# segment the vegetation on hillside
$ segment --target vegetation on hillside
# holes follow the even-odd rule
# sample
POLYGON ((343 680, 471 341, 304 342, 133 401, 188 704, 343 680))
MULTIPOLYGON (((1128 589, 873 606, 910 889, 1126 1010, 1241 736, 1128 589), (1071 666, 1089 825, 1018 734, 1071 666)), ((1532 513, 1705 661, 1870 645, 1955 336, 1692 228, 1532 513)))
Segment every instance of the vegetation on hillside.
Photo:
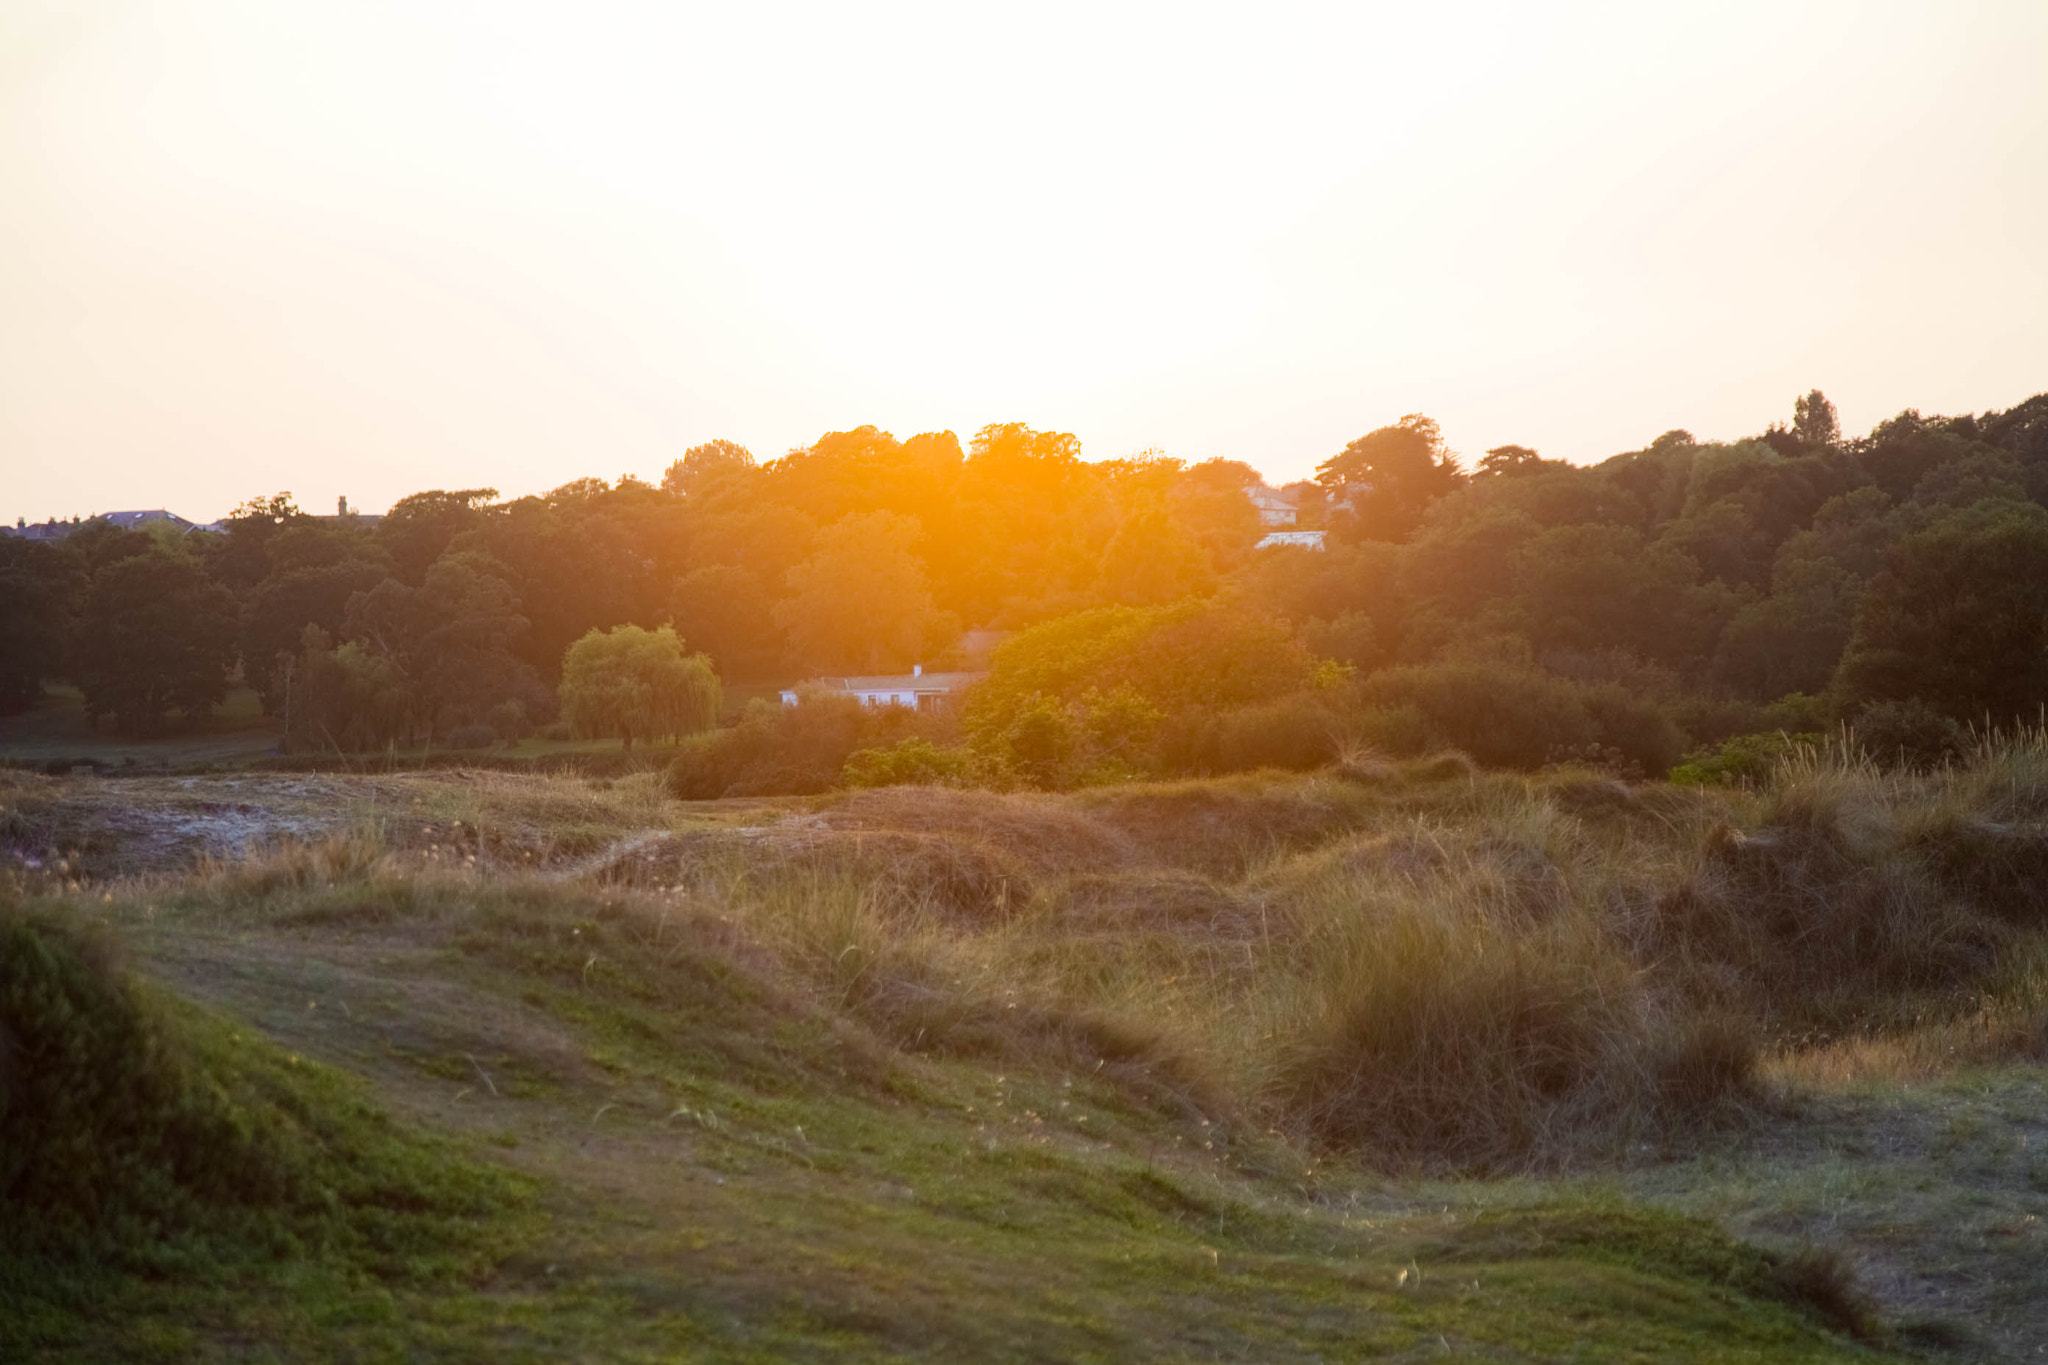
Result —
POLYGON ((1316 776, 1101 785, 1068 795, 895 786, 779 803, 678 806, 648 773, 617 781, 481 775, 236 779, 241 801, 293 836, 234 857, 189 842, 204 790, 20 776, 0 787, 0 854, 12 863, 0 1020, 38 1061, 1 1116, 9 1145, 78 1178, 0 1182, 10 1221, 38 1199, 78 1211, 64 1244, 196 1247, 142 1268, 63 1252, 7 1264, 14 1340, 42 1349, 202 1355, 253 1338, 287 1355, 395 1351, 869 1359, 919 1351, 993 1358, 1175 1357, 1195 1350, 1281 1359, 1432 1344, 1534 1360, 1576 1349, 1667 1358, 1836 1358, 1850 1333, 1908 1341, 1826 1248, 1745 1248, 1709 1227, 1587 1191, 1570 1174, 1686 1165, 1812 1122, 1799 1069, 1856 1048, 1890 1077, 2039 1056, 2048 1009, 2034 883, 2048 801, 2048 740, 2021 734, 1942 772, 1878 767, 1843 751, 1796 751, 1752 789, 1625 784, 1590 769, 1489 773, 1458 757, 1363 762, 1316 776), (303 1055, 367 1069, 385 1103, 454 1135, 451 1145, 404 1139, 303 1055), (168 1003, 109 956, 116 941, 153 975, 231 1007, 243 1024, 168 1003), (247 1249, 297 1238, 309 1267, 281 1282, 247 1249))

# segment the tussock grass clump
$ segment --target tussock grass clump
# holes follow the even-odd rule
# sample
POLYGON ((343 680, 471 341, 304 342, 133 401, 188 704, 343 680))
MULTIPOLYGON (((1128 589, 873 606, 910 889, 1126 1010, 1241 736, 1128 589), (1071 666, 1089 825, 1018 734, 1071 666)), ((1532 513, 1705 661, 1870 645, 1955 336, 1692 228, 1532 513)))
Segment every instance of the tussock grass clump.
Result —
POLYGON ((1689 872, 1657 900, 1650 951, 1665 958, 1688 989, 1794 1032, 1803 1027, 1828 1031, 1897 1024, 1938 1008, 1966 1006, 2014 941, 2010 926, 1966 885, 1981 873, 1952 871, 1959 846, 1954 825, 1930 838, 1921 805, 1940 794, 1940 780, 1885 773, 1853 760, 1809 763, 1784 769, 1748 833, 1723 825, 1706 837, 1689 872))
POLYGON ((1735 1029, 1672 1009, 1649 989, 1642 973, 1612 942, 1584 923, 1565 923, 1518 935, 1485 920, 1452 921, 1403 911, 1358 934, 1345 957, 1328 966, 1299 1029, 1280 1050, 1277 1095, 1321 1138, 1385 1163, 1461 1170, 1552 1164, 1631 1141, 1672 1135, 1748 1097, 1755 1043, 1735 1029))
POLYGON ((303 841, 281 841, 233 860, 203 853, 193 868, 193 880, 210 883, 223 893, 263 897, 287 890, 397 875, 398 865, 379 830, 366 829, 303 841))
POLYGON ((1262 1093, 1317 1138, 1383 1165, 1465 1170, 1549 1165, 1622 1151, 1629 1143, 1679 1138, 1739 1112, 1752 1097, 1759 1040, 1737 1017, 1692 1008, 1628 950, 1611 917, 1632 895, 1645 845, 1629 833, 1596 828, 1559 808, 1539 781, 1487 783, 1474 810, 1460 817, 1415 816, 1273 863, 1253 883, 1295 926, 1294 938, 1274 948, 1273 980, 1256 1006, 1266 1070, 1262 1093))

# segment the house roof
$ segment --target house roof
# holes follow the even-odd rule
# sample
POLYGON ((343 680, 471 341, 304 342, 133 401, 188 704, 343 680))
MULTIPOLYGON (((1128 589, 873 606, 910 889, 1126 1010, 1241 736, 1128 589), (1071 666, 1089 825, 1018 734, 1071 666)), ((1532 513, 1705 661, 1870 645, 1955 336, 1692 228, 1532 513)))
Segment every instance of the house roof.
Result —
POLYGON ((1276 510, 1293 510, 1297 507, 1295 500, 1263 484, 1246 488, 1246 495, 1256 506, 1276 510))
POLYGON ((70 521, 57 520, 36 524, 24 524, 13 527, 0 527, 0 532, 29 540, 56 541, 65 539, 72 533, 96 522, 104 522, 121 529, 132 530, 149 523, 166 522, 187 532, 201 528, 179 516, 161 508, 100 513, 88 518, 70 521))
POLYGON ((132 529, 142 524, 157 521, 166 521, 191 530, 194 525, 166 509, 153 509, 100 513, 95 519, 104 520, 122 529, 132 529))
POLYGON ((1323 545, 1326 531, 1319 530, 1289 530, 1268 532, 1253 548, 1296 546, 1321 549, 1323 545))
POLYGON ((843 677, 823 677, 810 680, 813 684, 836 690, 851 692, 886 691, 928 692, 940 693, 958 690, 985 676, 978 672, 928 672, 920 674, 847 676, 843 677))

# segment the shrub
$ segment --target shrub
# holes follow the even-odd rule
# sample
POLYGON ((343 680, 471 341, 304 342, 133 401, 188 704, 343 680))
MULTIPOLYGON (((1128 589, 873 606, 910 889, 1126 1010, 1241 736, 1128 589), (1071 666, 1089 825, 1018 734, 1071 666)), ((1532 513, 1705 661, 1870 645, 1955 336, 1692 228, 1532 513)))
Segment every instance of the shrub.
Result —
POLYGON ((1422 753, 1431 745, 1428 721, 1420 710, 1412 706, 1360 706, 1350 710, 1346 716, 1348 735, 1355 747, 1395 757, 1412 757, 1422 753))
POLYGON ((1057 785, 1079 770, 1142 770, 1162 758, 1169 767, 1205 767, 1208 716, 1215 711, 1254 704, 1307 687, 1315 677, 1315 661, 1279 622, 1229 607, 1193 601, 1159 608, 1107 607, 1063 617, 1022 632, 995 650, 990 676, 970 693, 964 722, 974 749, 1040 785, 1057 785), (1179 728, 1176 740, 1151 750, 1152 731, 1169 720, 1179 728))
POLYGON ((1267 767, 1308 771, 1336 760, 1344 724, 1325 696, 1299 692, 1272 702, 1237 709, 1220 716, 1217 728, 1217 766, 1219 771, 1234 772, 1267 767))
POLYGON ((668 769, 666 784, 670 794, 681 799, 713 799, 725 796, 822 793, 839 784, 855 751, 886 746, 913 735, 925 737, 940 733, 945 721, 898 707, 865 707, 853 698, 806 690, 800 703, 792 707, 760 699, 750 702, 736 725, 686 740, 668 769))
POLYGON ((942 749, 919 736, 900 741, 890 748, 870 748, 857 751, 846 762, 842 775, 844 785, 851 787, 878 787, 900 785, 948 785, 971 778, 973 767, 971 758, 964 750, 942 749))
POLYGON ((1917 769, 1932 768, 1961 755, 1969 745, 1969 733, 1962 726, 1917 699, 1905 701, 1884 701, 1867 707, 1856 716, 1849 734, 1856 749, 1878 765, 1917 769))
POLYGON ((447 731, 442 738, 445 747, 462 750, 484 748, 495 742, 498 736, 496 730, 489 724, 472 723, 457 726, 447 731))
POLYGON ((1660 708, 1629 693, 1617 684, 1605 684, 1588 689, 1583 700, 1596 732, 1599 745, 1624 760, 1618 767, 1634 766, 1634 775, 1661 776, 1677 762, 1684 749, 1684 736, 1674 722, 1660 708))
POLYGON ((497 738, 508 744, 515 744, 531 730, 525 705, 513 698, 492 707, 486 717, 497 738))
POLYGON ((1792 755, 1821 743, 1821 735, 1776 733, 1737 736, 1712 747, 1688 754, 1682 763, 1672 769, 1669 780, 1680 785, 1735 785, 1758 787, 1767 784, 1778 767, 1792 755))

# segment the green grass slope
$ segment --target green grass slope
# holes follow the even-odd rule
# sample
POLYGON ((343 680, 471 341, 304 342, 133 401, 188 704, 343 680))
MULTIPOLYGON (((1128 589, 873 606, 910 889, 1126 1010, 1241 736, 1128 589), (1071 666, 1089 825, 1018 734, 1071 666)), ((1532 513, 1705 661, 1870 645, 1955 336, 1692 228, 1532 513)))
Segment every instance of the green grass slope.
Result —
POLYGON ((963 1048, 898 1034, 860 1007, 860 977, 797 973, 718 904, 531 877, 490 879, 299 862, 27 897, 0 914, 0 1010, 8 1058, 0 1126, 0 1354, 12 1359, 1165 1360, 1257 1359, 1870 1360, 1848 1333, 1862 1313, 1828 1263, 1737 1244, 1706 1223, 1585 1192, 1497 1211, 1423 1203, 1388 1180, 1213 1103, 1161 1057, 1048 1001, 1022 1030, 987 1019, 963 1048))

